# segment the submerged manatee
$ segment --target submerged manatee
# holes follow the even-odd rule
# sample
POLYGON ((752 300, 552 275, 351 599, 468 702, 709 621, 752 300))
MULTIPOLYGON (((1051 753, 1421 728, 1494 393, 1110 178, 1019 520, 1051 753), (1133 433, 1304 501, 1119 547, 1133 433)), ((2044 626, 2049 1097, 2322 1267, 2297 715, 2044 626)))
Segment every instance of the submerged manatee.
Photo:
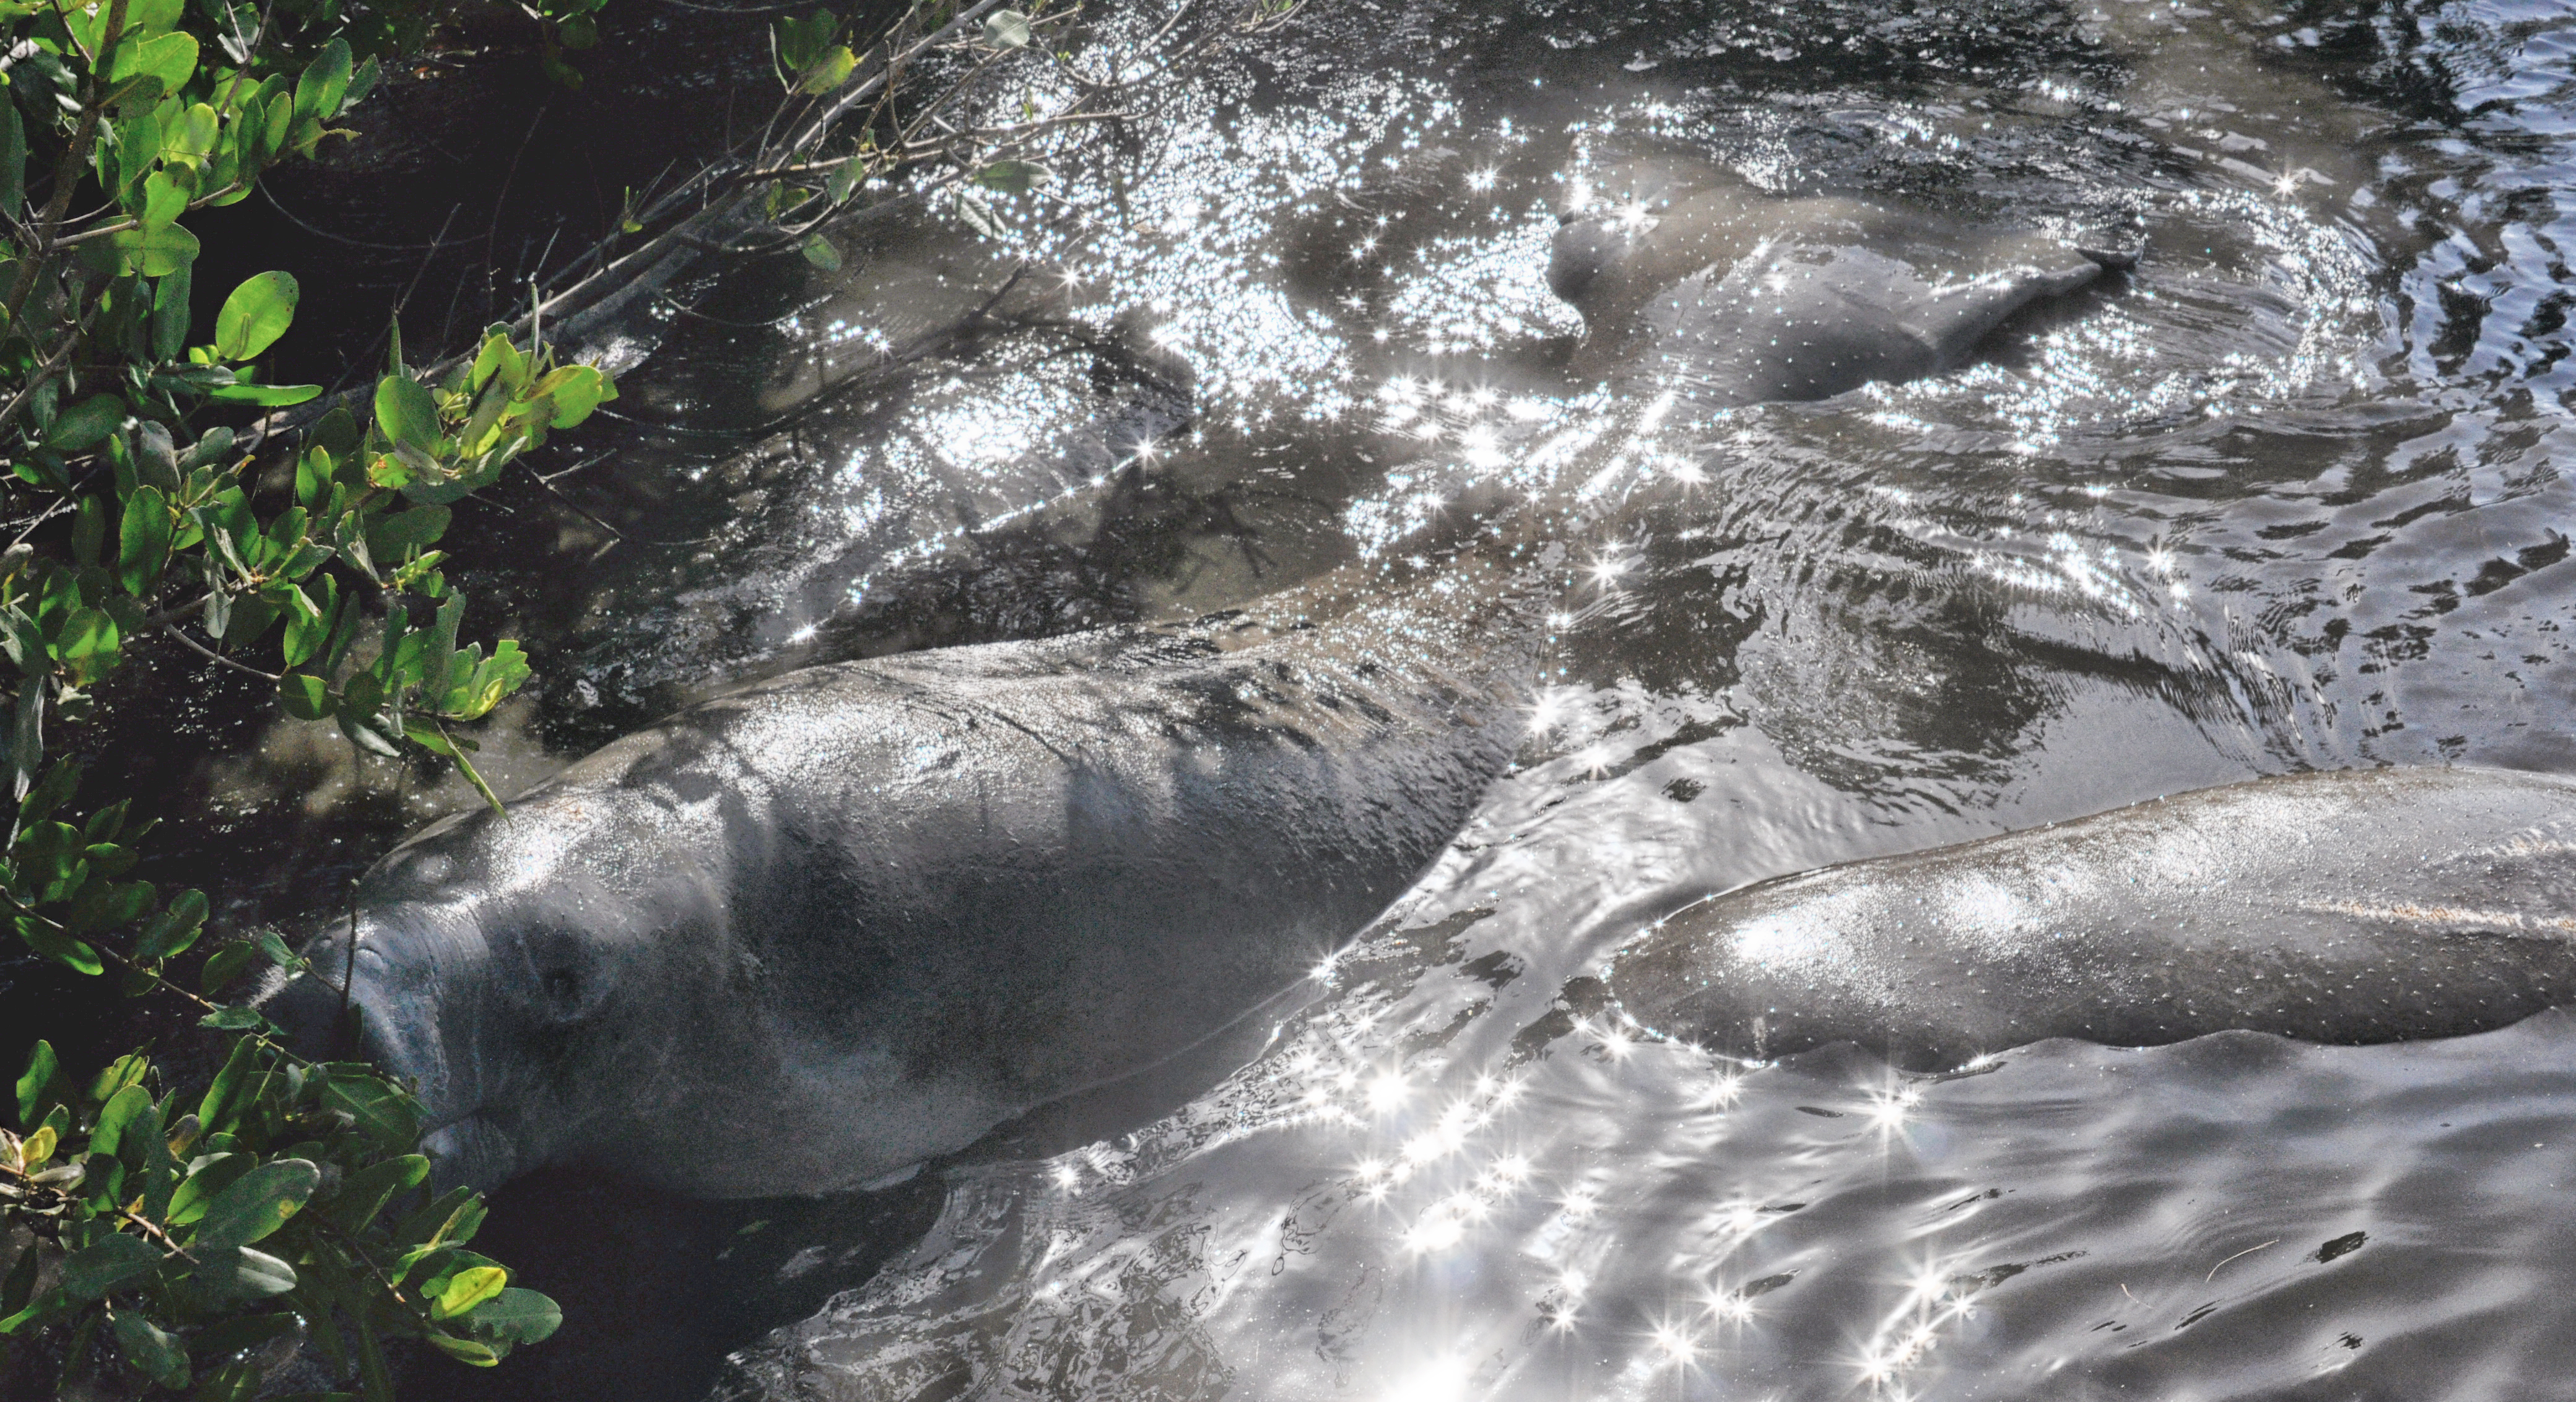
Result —
MULTIPOLYGON (((1293 981, 1391 901, 1457 830, 1514 748, 1529 652, 1525 577, 1471 559, 1412 593, 1415 608, 1362 607, 1310 626, 1311 593, 1184 629, 1126 630, 806 669, 702 705, 604 748, 509 805, 444 820, 388 854, 361 883, 351 995, 366 1052, 419 1087, 442 1180, 489 1185, 545 1163, 607 1165, 693 1195, 813 1193, 867 1182, 970 1143, 1017 1112, 1147 1067, 1211 1035, 1293 981)), ((316 970, 276 995, 271 1010, 303 1039, 330 1039, 350 953, 335 930, 307 948, 316 970)))
POLYGON ((2269 778, 2147 802, 2096 817, 1919 854, 1867 861, 1756 885, 1679 911, 1616 961, 1610 988, 1627 1012, 1647 1026, 1730 1053, 1768 1057, 1851 1039, 1912 1070, 1956 1067, 1977 1055, 2056 1036, 2147 1046, 2235 1028, 2341 1044, 2463 1035, 2499 1027, 2562 1002, 2576 986, 2576 781, 2517 772, 2416 768, 2269 778))
POLYGON ((2107 269, 2133 265, 2135 255, 2076 248, 2051 235, 1979 229, 1901 209, 1838 198, 1788 199, 1723 186, 1667 196, 1604 200, 1586 192, 1581 206, 1562 217, 1547 274, 1552 291, 1583 313, 1599 358, 1623 358, 1641 338, 1649 349, 1622 377, 1704 408, 1826 398, 1872 382, 1899 382, 1958 368, 1997 327, 2032 304, 2091 285, 2107 269))

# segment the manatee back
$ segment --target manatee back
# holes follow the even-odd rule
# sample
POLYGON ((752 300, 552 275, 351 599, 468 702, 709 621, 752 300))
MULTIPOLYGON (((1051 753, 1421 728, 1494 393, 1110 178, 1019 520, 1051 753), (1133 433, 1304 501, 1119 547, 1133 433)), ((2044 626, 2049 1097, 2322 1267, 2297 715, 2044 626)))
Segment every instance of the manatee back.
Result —
POLYGON ((1711 269, 1685 279, 1650 305, 1645 315, 1655 349, 1635 375, 1700 407, 1824 399, 1873 382, 1899 383, 1957 367, 2003 322, 2034 302, 2082 287, 2100 275, 2100 264, 2072 251, 1935 287, 1911 264, 1859 246, 1783 242, 1767 246, 1727 269, 1711 269))
POLYGON ((1612 985, 1622 1004, 1644 1023, 1738 1054, 1773 1055, 1853 1039, 1905 1065, 1932 1068, 2052 1036, 2149 1046, 2234 1027, 2350 1044, 2491 1030, 2563 1001, 2576 986, 2576 784, 2548 776, 2477 770, 2399 770, 2281 777, 2191 793, 2053 827, 1764 883, 1682 911, 1619 959, 1612 985))
MULTIPOLYGON (((1348 622, 1229 652, 1194 637, 1142 633, 952 649, 797 673, 675 719, 702 749, 741 767, 718 797, 741 810, 728 820, 730 929, 754 975, 767 1050, 736 1060, 761 1078, 728 1097, 759 1108, 811 1162, 759 1166, 808 1190, 837 1173, 853 1181, 963 1146, 1002 1117, 1145 1068, 1216 1032, 1296 979, 1383 909, 1452 837, 1517 741, 1515 666, 1529 630, 1498 631, 1495 609, 1464 608, 1454 619, 1409 619, 1406 648, 1360 641, 1348 622)), ((750 1191, 733 1181, 698 1191, 750 1191)))

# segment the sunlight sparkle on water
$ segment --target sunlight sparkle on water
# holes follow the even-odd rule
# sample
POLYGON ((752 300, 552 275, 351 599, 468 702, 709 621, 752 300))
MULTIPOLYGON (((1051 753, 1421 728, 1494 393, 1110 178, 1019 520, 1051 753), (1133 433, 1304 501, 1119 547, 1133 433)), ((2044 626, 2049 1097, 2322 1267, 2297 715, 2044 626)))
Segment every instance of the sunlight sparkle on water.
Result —
POLYGON ((1383 1114, 1400 1107, 1408 1097, 1410 1089, 1401 1071, 1389 1071, 1381 1074, 1369 1083, 1366 1095, 1367 1102, 1371 1109, 1383 1114))

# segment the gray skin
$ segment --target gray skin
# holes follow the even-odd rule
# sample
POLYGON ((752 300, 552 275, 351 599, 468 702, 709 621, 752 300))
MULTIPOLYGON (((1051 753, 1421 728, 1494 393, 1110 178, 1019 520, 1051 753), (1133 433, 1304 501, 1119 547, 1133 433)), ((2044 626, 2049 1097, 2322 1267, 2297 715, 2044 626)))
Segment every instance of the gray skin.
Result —
POLYGON ((2158 1045, 2230 1028, 2348 1044, 2449 1036, 2495 1029, 2562 1002, 2576 986, 2576 782, 2520 772, 2413 768, 2269 778, 2157 800, 2073 822, 1914 855, 1863 862, 1755 885, 1681 910, 1615 960, 1610 991, 1645 1026, 1732 1054, 1765 1058, 1850 1039, 1909 1069, 1934 1070, 2049 1037, 2077 1037, 2112 1045, 2158 1045))
MULTIPOLYGON (((363 1051, 418 1086, 438 1181, 488 1186, 546 1163, 608 1166, 687 1194, 716 1197, 812 1193, 863 1184, 956 1149, 1027 1108, 1136 1072, 1213 1034, 1296 979, 1383 908, 1450 839, 1518 741, 1529 592, 1473 558, 1415 596, 1439 610, 1355 609, 1314 627, 1327 602, 1311 591, 1184 629, 1125 630, 806 669, 701 705, 604 748, 512 802, 506 819, 481 810, 436 823, 386 856, 361 883, 352 997, 363 1051)), ((311 1047, 332 1042, 348 948, 334 930, 307 947, 316 970, 273 996, 270 1011, 311 1047)))
POLYGON ((1561 217, 1547 272, 1552 290, 1583 313, 1590 337, 1577 369, 1618 364, 1620 379, 1703 408, 1828 398, 1871 382, 1902 382, 1959 368, 1999 326, 2032 305, 2093 284, 2106 269, 2132 267, 2136 254, 2080 249, 2047 235, 1960 227, 1918 212, 1833 198, 1783 199, 1728 186, 1674 192, 1672 170, 1624 171, 1615 188, 1653 187, 1655 195, 1594 196, 1561 217))

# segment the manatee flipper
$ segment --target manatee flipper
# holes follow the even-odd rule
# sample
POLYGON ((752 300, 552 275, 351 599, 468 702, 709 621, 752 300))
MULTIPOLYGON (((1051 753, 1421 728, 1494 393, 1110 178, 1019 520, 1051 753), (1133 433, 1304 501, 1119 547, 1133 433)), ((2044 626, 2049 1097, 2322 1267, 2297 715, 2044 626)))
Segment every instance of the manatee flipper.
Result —
POLYGON ((2276 777, 2181 795, 2031 832, 1784 878, 1711 899, 1673 915, 1617 959, 1610 985, 1629 1014, 1651 1027, 1731 1053, 1767 1057, 1847 1039, 1915 1070, 1957 1066, 1977 1055, 2054 1037, 2148 1046, 2236 1028, 2342 1044, 2406 1040, 2494 1030, 2576 995, 2576 781, 2500 770, 2416 769, 2276 777))
POLYGON ((2104 264, 2083 251, 2068 250, 2050 263, 2018 266, 1965 283, 1931 290, 1904 321, 1906 331, 1932 351, 1936 373, 1961 365, 1990 333, 2031 304, 2070 293, 2094 282, 2104 270, 2104 264))
POLYGON ((1857 246, 1780 242, 1720 272, 1713 268, 1683 280, 1646 309, 1655 349, 1635 376, 1705 409, 1771 401, 1824 399, 1871 382, 1900 382, 1956 368, 2000 324, 2035 302, 2077 290, 2100 277, 2103 264, 2069 248, 1961 282, 1933 285, 1912 264, 1857 246))

